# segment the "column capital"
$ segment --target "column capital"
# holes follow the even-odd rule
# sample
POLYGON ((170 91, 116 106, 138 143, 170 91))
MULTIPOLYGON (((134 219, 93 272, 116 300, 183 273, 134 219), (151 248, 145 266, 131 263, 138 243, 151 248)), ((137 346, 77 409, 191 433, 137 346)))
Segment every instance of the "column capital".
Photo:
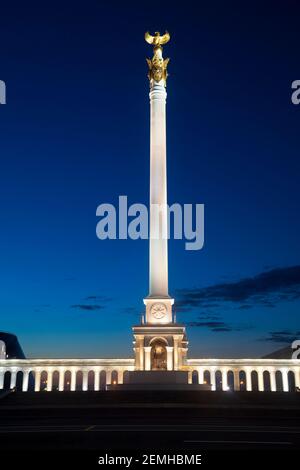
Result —
POLYGON ((167 93, 165 88, 162 84, 158 83, 156 83, 150 88, 149 97, 150 101, 155 100, 161 100, 164 102, 165 102, 167 97, 167 93))

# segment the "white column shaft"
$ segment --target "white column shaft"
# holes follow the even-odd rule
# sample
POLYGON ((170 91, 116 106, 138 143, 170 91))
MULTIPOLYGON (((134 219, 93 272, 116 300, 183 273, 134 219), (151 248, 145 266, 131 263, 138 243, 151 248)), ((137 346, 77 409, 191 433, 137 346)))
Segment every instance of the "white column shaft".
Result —
POLYGON ((35 392, 39 392, 40 390, 41 374, 41 372, 40 371, 36 371, 35 374, 35 392))
POLYGON ((50 392, 52 391, 52 385, 53 377, 53 373, 52 371, 48 371, 47 376, 47 391, 50 392))
POLYGON ((4 388, 4 380, 5 370, 0 370, 0 390, 4 388))
POLYGON ((212 369, 210 371, 210 377, 211 389, 212 391, 216 391, 216 380, 215 371, 216 370, 212 369))
POLYGON ((223 391, 227 391, 228 389, 227 371, 227 370, 228 369, 224 369, 223 371, 222 369, 222 389, 223 391))
POLYGON ((288 392, 289 390, 288 375, 288 371, 285 369, 281 371, 282 373, 283 390, 284 392, 288 392))
POLYGON ((139 357, 140 361, 139 362, 139 366, 140 370, 144 370, 144 348, 143 343, 144 345, 144 339, 141 339, 139 343, 139 357))
POLYGON ((15 388, 16 386, 16 381, 17 373, 16 371, 12 371, 11 373, 10 388, 11 389, 15 388))
POLYGON ((83 391, 87 391, 88 389, 88 371, 83 371, 83 376, 82 389, 83 391))
POLYGON ((22 390, 23 392, 27 392, 28 391, 29 375, 29 371, 24 371, 23 373, 22 390))
POLYGON ((95 370, 94 373, 94 389, 95 391, 99 391, 100 387, 100 372, 99 370, 95 370))
POLYGON ((252 382, 251 369, 246 369, 246 390, 248 391, 252 391, 252 382))
POLYGON ((76 391, 76 374, 77 370, 75 369, 74 368, 71 372, 71 383, 70 390, 72 391, 76 391))
POLYGON ((178 339, 176 338, 174 338, 174 370, 178 370, 179 365, 178 356, 178 339))
POLYGON ((64 391, 64 385, 65 371, 63 370, 59 370, 59 391, 64 391))
POLYGON ((168 346, 166 347, 167 351, 167 370, 173 370, 173 347, 168 347, 168 346))
POLYGON ((199 368, 198 371, 198 382, 199 384, 203 384, 204 382, 204 370, 203 368, 199 368))
POLYGON ((276 380, 275 371, 273 370, 274 371, 270 371, 270 387, 272 392, 276 392, 276 380))
POLYGON ((297 369, 294 370, 295 383, 295 387, 300 388, 300 371, 297 369))
POLYGON ((145 370, 151 370, 151 347, 144 347, 145 357, 145 370))
POLYGON ((150 112, 151 116, 150 121, 150 243, 149 264, 150 268, 149 285, 149 295, 155 297, 162 297, 168 295, 168 241, 165 235, 167 227, 167 214, 166 210, 167 198, 167 182, 166 159, 166 92, 163 84, 154 83, 149 94, 150 98, 150 112), (158 205, 165 210, 157 216, 158 212, 154 209, 153 205, 158 205))
POLYGON ((264 391, 264 386, 263 371, 261 370, 259 370, 257 371, 258 375, 258 389, 260 392, 264 391))
POLYGON ((123 384, 123 370, 118 370, 118 384, 123 384))

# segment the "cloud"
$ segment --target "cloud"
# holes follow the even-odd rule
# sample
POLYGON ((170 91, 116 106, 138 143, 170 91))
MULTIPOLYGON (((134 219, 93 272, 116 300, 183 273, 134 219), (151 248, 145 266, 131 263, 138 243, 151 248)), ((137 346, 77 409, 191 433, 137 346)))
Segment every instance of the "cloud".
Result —
POLYGON ((258 341, 270 342, 279 343, 291 344, 295 339, 300 339, 300 331, 293 332, 289 330, 280 330, 282 331, 277 331, 269 332, 267 337, 259 338, 258 341))
POLYGON ((199 316, 199 319, 208 321, 209 320, 213 321, 217 321, 221 319, 221 316, 216 314, 205 313, 201 313, 201 316, 199 316))
POLYGON ((101 295, 89 295, 83 299, 82 303, 74 304, 70 306, 70 308, 74 308, 79 310, 88 311, 93 311, 100 310, 106 308, 106 303, 112 300, 111 298, 101 295))
POLYGON ((247 325, 233 325, 226 323, 222 321, 206 321, 201 320, 197 321, 192 321, 187 323, 188 326, 192 327, 196 327, 207 328, 214 332, 223 332, 240 331, 247 330, 251 328, 251 326, 247 325))
POLYGON ((218 303, 206 303, 208 304, 203 303, 202 306, 203 308, 207 308, 211 309, 212 308, 216 308, 220 307, 220 304, 218 303))
POLYGON ((236 281, 217 284, 203 288, 185 289, 181 289, 177 290, 178 299, 177 304, 180 308, 190 308, 214 306, 219 303, 229 302, 239 304, 241 309, 247 309, 259 304, 269 308, 274 308, 278 301, 291 301, 300 299, 300 265, 290 267, 278 268, 260 273, 255 276, 241 279, 236 281))
POLYGON ((103 302, 107 302, 112 300, 111 298, 101 295, 90 295, 86 297, 85 296, 84 300, 89 301, 99 301, 99 300, 103 302))
POLYGON ((70 306, 72 307, 70 308, 75 308, 80 310, 89 311, 99 310, 104 308, 104 306, 102 305, 92 304, 94 305, 84 304, 75 304, 70 306))

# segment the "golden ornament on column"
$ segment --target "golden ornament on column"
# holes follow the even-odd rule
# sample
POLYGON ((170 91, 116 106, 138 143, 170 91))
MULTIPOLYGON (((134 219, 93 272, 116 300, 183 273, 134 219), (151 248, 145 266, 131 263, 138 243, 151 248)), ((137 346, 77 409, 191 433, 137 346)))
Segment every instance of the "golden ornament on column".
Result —
POLYGON ((159 32, 155 32, 155 35, 153 36, 148 32, 145 33, 145 38, 146 42, 154 46, 153 50, 154 54, 152 59, 146 58, 149 69, 148 77, 151 83, 152 79, 153 80, 158 83, 163 79, 164 82, 165 87, 168 74, 167 73, 167 66, 169 62, 170 58, 163 59, 162 54, 162 45, 166 44, 170 39, 170 34, 166 31, 164 35, 161 36, 159 32))

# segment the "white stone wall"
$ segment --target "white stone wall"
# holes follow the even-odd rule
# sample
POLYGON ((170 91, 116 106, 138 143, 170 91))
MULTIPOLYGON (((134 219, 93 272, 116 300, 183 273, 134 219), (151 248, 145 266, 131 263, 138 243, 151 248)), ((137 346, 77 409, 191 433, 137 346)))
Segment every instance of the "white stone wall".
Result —
MULTIPOLYGON (((45 359, 9 359, 0 361, 0 390, 4 387, 5 374, 8 374, 9 384, 11 389, 17 385, 17 376, 21 374, 21 388, 24 392, 28 391, 30 381, 34 391, 53 391, 100 390, 100 386, 113 383, 123 384, 127 371, 135 370, 134 359, 99 359, 91 360, 85 359, 61 360, 53 359, 49 360, 45 359)), ((290 392, 292 382, 296 388, 300 388, 300 360, 244 359, 188 359, 183 369, 189 371, 189 382, 210 383, 213 391, 218 389, 225 391, 233 390, 262 391, 268 390, 290 392)))

